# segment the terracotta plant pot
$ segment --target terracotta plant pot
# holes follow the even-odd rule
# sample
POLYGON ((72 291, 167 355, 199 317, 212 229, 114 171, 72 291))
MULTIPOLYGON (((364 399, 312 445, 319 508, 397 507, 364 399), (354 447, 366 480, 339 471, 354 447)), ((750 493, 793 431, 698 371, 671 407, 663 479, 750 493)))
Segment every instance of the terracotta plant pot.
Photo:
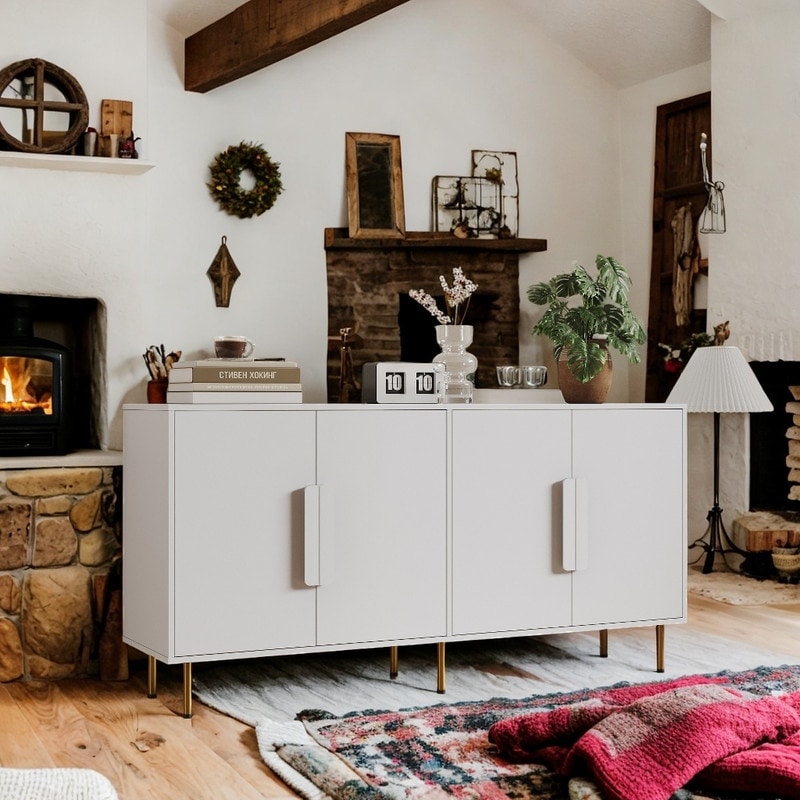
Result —
POLYGON ((607 359, 600 372, 596 377, 586 383, 582 383, 573 376, 569 369, 567 361, 567 352, 565 348, 560 354, 557 364, 557 371, 560 388, 565 402, 577 404, 583 403, 592 404, 604 403, 610 389, 612 381, 612 363, 611 354, 607 352, 607 359))

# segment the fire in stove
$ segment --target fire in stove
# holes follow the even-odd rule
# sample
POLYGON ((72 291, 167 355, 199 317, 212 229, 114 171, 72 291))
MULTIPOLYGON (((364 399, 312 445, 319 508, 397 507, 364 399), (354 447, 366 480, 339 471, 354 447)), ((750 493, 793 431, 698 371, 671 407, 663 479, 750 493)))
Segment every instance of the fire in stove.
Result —
POLYGON ((29 357, 15 357, 0 357, 0 414, 53 415, 53 363, 48 360, 29 357))

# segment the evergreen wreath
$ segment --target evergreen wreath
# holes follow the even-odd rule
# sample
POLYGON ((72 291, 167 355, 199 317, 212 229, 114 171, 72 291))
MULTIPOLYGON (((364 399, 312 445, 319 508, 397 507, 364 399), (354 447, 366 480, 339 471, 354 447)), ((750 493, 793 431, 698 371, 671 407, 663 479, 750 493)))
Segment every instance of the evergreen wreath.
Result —
POLYGON ((213 197, 227 213, 243 219, 258 215, 271 208, 283 188, 278 163, 273 162, 263 147, 255 143, 242 141, 239 145, 232 145, 217 155, 210 166, 211 180, 207 185, 213 197), (243 189, 240 182, 241 172, 248 169, 255 178, 255 184, 251 190, 243 189))

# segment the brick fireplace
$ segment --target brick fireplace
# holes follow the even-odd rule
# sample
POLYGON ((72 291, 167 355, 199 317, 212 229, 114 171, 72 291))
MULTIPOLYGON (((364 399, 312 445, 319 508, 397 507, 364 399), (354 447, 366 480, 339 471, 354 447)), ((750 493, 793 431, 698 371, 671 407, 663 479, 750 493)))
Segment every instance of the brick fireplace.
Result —
POLYGON ((472 298, 467 322, 474 325, 475 338, 469 350, 479 360, 475 386, 482 389, 496 386, 495 365, 519 363, 519 254, 546 250, 546 241, 537 239, 459 239, 451 234, 407 232, 403 239, 350 239, 344 229, 325 229, 325 240, 328 290, 328 327, 329 339, 327 381, 329 402, 337 402, 340 367, 339 330, 349 326, 364 343, 352 351, 353 369, 358 379, 364 363, 376 361, 399 361, 428 362, 440 351, 435 341, 435 319, 407 295, 410 289, 423 289, 435 297, 439 294, 439 276, 444 275, 450 282, 453 267, 462 267, 467 277, 479 285, 472 298))

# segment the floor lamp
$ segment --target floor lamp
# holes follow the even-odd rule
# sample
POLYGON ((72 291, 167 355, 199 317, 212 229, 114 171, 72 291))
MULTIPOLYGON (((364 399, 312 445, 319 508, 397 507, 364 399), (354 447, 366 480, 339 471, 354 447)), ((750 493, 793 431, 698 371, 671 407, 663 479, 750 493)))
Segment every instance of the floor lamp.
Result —
POLYGON ((686 365, 668 398, 667 403, 685 404, 689 413, 714 413, 713 505, 707 514, 708 527, 704 535, 693 542, 688 548, 701 547, 706 553, 702 573, 710 573, 713 569, 715 556, 718 552, 727 566, 726 553, 733 552, 746 556, 747 552, 737 547, 729 537, 722 521, 722 510, 719 505, 719 434, 721 413, 742 413, 772 411, 773 407, 744 356, 738 348, 731 346, 716 345, 697 348, 686 365))

